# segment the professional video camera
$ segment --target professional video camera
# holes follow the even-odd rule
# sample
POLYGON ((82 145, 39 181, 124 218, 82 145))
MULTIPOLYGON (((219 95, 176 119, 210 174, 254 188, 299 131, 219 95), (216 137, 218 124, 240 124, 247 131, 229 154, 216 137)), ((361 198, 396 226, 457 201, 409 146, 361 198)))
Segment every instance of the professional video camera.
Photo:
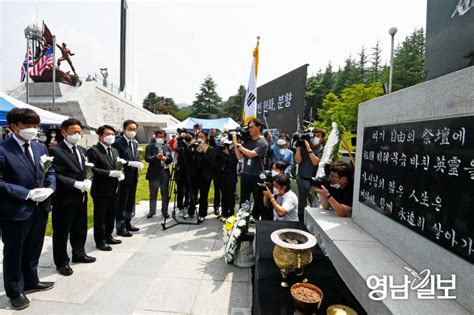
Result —
POLYGON ((245 125, 243 126, 235 128, 237 129, 229 130, 230 133, 234 133, 244 142, 245 142, 251 139, 249 129, 247 125, 245 125))
POLYGON ((304 147, 305 145, 304 141, 306 140, 307 142, 311 143, 311 139, 313 136, 313 134, 311 132, 307 133, 299 133, 297 132, 292 135, 291 146, 293 148, 300 147, 304 147))
POLYGON ((192 141, 192 135, 188 133, 187 132, 185 129, 181 129, 179 128, 177 129, 178 135, 176 139, 178 148, 181 148, 186 146, 185 142, 189 143, 190 142, 192 141))
POLYGON ((273 177, 271 171, 267 170, 264 170, 259 176, 257 183, 258 186, 263 188, 268 187, 271 191, 272 189, 273 177))
POLYGON ((310 179, 310 185, 314 187, 319 188, 324 185, 327 189, 329 187, 331 183, 330 180, 330 174, 331 164, 327 163, 324 166, 324 175, 320 177, 316 178, 316 177, 310 179))

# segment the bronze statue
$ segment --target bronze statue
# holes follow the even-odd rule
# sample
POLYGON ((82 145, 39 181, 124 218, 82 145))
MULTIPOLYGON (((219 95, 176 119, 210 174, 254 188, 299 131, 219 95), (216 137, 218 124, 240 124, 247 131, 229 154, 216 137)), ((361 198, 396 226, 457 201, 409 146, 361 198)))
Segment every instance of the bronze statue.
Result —
POLYGON ((58 45, 57 46, 61 51, 62 55, 63 56, 59 58, 57 62, 57 67, 59 68, 62 61, 66 60, 70 66, 74 74, 77 75, 70 59, 69 56, 74 56, 75 54, 70 52, 69 48, 66 47, 66 43, 62 43, 62 47, 58 45))

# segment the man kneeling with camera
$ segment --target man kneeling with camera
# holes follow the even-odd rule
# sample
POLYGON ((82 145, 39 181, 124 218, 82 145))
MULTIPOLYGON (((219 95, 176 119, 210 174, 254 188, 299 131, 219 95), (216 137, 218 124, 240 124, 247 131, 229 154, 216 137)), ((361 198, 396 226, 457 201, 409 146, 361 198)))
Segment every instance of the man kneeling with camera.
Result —
POLYGON ((336 214, 343 217, 351 215, 353 199, 353 169, 351 165, 341 162, 339 162, 330 166, 329 187, 322 185, 319 187, 315 187, 314 190, 318 193, 321 205, 325 209, 329 209, 329 207, 335 210, 336 214))
POLYGON ((286 174, 281 174, 273 177, 273 187, 277 193, 274 197, 272 192, 267 185, 263 192, 264 196, 264 203, 266 207, 273 207, 273 221, 291 221, 298 222, 298 198, 295 193, 290 190, 290 179, 286 174))

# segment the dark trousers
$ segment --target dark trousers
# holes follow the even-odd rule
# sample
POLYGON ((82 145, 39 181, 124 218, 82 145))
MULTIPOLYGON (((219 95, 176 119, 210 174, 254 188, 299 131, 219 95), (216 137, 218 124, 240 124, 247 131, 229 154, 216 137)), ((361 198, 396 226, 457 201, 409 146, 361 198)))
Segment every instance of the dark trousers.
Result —
POLYGON ((230 217, 234 214, 235 202, 236 179, 232 178, 227 178, 227 177, 222 179, 221 191, 222 193, 222 216, 226 218, 230 217))
POLYGON ((169 196, 169 184, 170 174, 168 170, 161 173, 158 179, 154 180, 149 180, 149 187, 150 209, 150 213, 154 214, 156 213, 157 199, 158 191, 162 192, 161 193, 162 201, 161 206, 161 210, 162 214, 168 214, 169 196))
POLYGON ((53 240, 53 254, 55 265, 59 267, 69 264, 70 260, 67 251, 67 247, 68 235, 72 249, 72 257, 75 258, 81 257, 86 254, 84 248, 87 236, 87 198, 84 198, 84 201, 76 204, 60 205, 62 204, 54 204, 52 212, 53 240))
POLYGON ((40 257, 43 245, 48 215, 43 209, 37 207, 28 220, 20 221, 6 221, 2 222, 2 240, 4 244, 3 252, 4 256, 3 261, 3 276, 6 295, 10 298, 15 298, 26 290, 37 285, 39 281, 37 270, 39 258, 40 257))
POLYGON ((258 175, 253 175, 241 174, 241 196, 240 200, 241 204, 246 201, 250 201, 250 195, 253 194, 254 204, 252 213, 253 219, 257 220, 261 217, 263 210, 263 193, 261 188, 257 184, 258 179, 258 175))
POLYGON ((195 206, 193 189, 190 181, 183 179, 181 179, 176 182, 177 196, 177 208, 181 210, 188 206, 188 210, 192 208, 192 214, 194 214, 195 206))
POLYGON ((137 186, 137 180, 133 180, 132 182, 128 182, 122 181, 120 184, 119 194, 118 207, 116 215, 116 227, 117 231, 124 230, 130 224, 135 205, 136 192, 137 186))
POLYGON ((310 191, 312 188, 310 185, 310 181, 311 180, 298 177, 297 179, 298 193, 298 216, 299 222, 304 223, 304 215, 305 207, 307 206, 308 202, 308 200, 311 206, 315 198, 312 196, 310 191))
POLYGON ((212 179, 202 178, 202 177, 197 180, 197 184, 194 189, 194 200, 198 200, 198 193, 199 195, 199 210, 198 215, 201 217, 205 217, 207 216, 208 206, 208 197, 211 183, 212 179))
POLYGON ((218 174, 220 175, 214 176, 213 180, 214 190, 214 202, 213 206, 214 210, 218 210, 221 205, 221 197, 223 200, 222 193, 222 183, 224 179, 222 178, 222 174, 218 174))
POLYGON ((118 196, 112 196, 108 197, 97 197, 93 198, 94 208, 94 239, 97 245, 105 244, 107 238, 111 238, 114 227, 114 223, 116 215, 118 199, 118 196))

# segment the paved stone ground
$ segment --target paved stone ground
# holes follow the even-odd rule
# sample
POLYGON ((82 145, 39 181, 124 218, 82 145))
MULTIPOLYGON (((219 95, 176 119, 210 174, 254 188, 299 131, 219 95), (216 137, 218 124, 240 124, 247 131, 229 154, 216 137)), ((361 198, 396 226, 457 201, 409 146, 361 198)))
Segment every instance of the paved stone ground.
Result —
MULTIPOLYGON (((92 264, 71 264, 75 274, 69 277, 62 276, 57 273, 53 262, 51 238, 46 237, 39 269, 40 279, 44 281, 56 281, 54 290, 27 295, 32 304, 20 314, 131 314, 138 315, 161 314, 250 314, 252 294, 251 271, 226 264, 223 257, 222 224, 213 215, 209 215, 204 223, 197 225, 179 225, 163 232, 160 223, 162 219, 161 215, 147 220, 145 216, 148 208, 148 202, 143 202, 138 205, 133 223, 142 229, 131 238, 120 238, 124 243, 114 246, 111 252, 96 251, 91 230, 89 230, 86 251, 98 260, 92 264)), ((0 302, 0 315, 16 313, 11 309, 3 287, 3 274, 0 274, 1 281, 0 302)))

